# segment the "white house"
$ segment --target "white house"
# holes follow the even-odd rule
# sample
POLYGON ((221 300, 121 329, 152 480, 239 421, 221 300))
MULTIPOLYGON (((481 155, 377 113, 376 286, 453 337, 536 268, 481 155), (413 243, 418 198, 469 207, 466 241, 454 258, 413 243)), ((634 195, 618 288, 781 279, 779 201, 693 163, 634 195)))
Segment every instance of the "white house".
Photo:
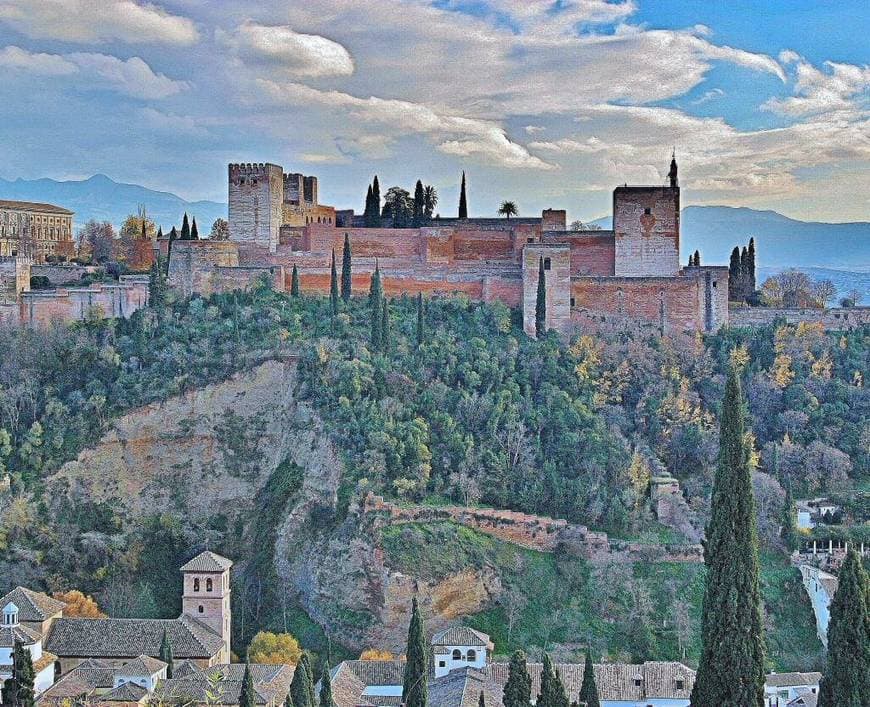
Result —
POLYGON ((56 656, 42 650, 42 637, 35 631, 21 624, 19 620, 20 611, 18 606, 10 601, 2 608, 2 624, 0 624, 0 681, 4 681, 12 676, 13 662, 13 654, 16 643, 20 643, 30 654, 35 674, 34 691, 38 695, 52 685, 54 681, 56 656))
POLYGON ((159 680, 166 679, 168 665, 162 661, 144 655, 140 656, 126 663, 114 674, 113 688, 117 688, 126 683, 132 683, 144 688, 149 693, 153 692, 159 680))
POLYGON ((838 585, 838 581, 836 577, 830 574, 810 565, 801 565, 800 569, 804 586, 810 598, 816 619, 817 633, 819 638, 825 647, 827 647, 827 633, 830 616, 830 605, 838 585))
POLYGON ((488 653, 492 651, 494 647, 487 634, 466 627, 452 627, 435 634, 432 639, 432 643, 434 658, 434 673, 436 678, 442 677, 454 669, 469 667, 480 669, 486 666, 488 653))
POLYGON ((765 683, 765 701, 766 707, 785 707, 798 698, 810 695, 817 696, 819 689, 819 682, 822 674, 818 672, 803 673, 793 672, 788 673, 774 673, 767 675, 765 683))

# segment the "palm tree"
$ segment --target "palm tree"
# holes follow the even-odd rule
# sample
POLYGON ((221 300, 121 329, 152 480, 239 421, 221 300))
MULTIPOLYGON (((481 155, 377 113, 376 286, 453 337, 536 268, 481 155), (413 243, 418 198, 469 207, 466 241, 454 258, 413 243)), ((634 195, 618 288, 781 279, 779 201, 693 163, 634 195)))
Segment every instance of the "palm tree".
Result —
POLYGON ((512 216, 516 216, 518 213, 518 209, 516 203, 512 201, 503 201, 498 211, 498 213, 505 216, 508 220, 512 216))
POLYGON ((438 202, 438 196, 436 188, 431 185, 425 185, 423 192, 423 204, 424 214, 427 219, 431 219, 438 202))

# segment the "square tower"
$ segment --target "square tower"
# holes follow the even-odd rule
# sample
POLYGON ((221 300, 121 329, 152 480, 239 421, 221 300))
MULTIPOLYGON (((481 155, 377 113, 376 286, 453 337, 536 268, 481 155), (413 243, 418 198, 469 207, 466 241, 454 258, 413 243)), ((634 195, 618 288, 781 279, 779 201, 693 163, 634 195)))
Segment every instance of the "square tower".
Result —
POLYGON ((191 617, 206 625, 223 638, 225 659, 218 662, 230 662, 231 611, 230 602, 230 570, 233 564, 230 560, 209 551, 203 551, 180 568, 183 574, 182 615, 191 617))
POLYGON ((283 168, 277 165, 265 163, 257 164, 230 164, 228 168, 228 218, 230 241, 254 245, 265 248, 274 253, 278 244, 280 227, 282 223, 282 206, 284 198, 284 185, 283 168))
POLYGON ((615 188, 613 196, 613 223, 615 246, 615 276, 620 277, 672 277, 677 275, 680 269, 679 257, 680 235, 680 189, 674 184, 666 187, 649 187, 627 186, 615 188))
POLYGON ((522 273, 523 289, 523 320, 525 333, 534 336, 539 272, 543 267, 546 299, 546 330, 552 329, 561 334, 566 334, 570 331, 571 321, 570 298, 571 298, 570 247, 564 244, 526 244, 523 249, 522 273))

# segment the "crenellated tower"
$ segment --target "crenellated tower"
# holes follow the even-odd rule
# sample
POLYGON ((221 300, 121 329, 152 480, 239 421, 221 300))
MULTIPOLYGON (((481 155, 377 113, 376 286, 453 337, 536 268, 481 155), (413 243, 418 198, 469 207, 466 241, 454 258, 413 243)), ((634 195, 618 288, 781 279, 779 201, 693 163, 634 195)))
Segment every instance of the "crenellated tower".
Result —
POLYGON ((282 166, 267 163, 246 163, 242 164, 230 164, 228 168, 228 218, 231 240, 241 244, 259 246, 274 254, 279 241, 279 230, 282 223, 282 206, 284 199, 284 178, 282 166))

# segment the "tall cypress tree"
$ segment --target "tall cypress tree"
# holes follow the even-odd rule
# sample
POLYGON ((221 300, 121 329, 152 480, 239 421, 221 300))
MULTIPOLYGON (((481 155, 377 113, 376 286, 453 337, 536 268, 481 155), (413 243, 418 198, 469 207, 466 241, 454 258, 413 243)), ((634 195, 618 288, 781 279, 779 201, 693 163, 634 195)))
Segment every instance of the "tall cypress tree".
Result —
POLYGON ((532 682, 527 668, 525 655, 522 651, 518 650, 512 654, 509 665, 508 679, 503 690, 503 707, 531 707, 531 690, 532 682))
POLYGON ((299 275, 297 265, 294 263, 292 271, 291 280, 291 287, 290 292, 291 296, 296 297, 300 296, 299 283, 299 275))
POLYGON ((252 678, 250 670, 250 664, 246 660, 239 700, 239 707, 256 707, 255 697, 252 678))
POLYGON ((739 246, 735 246, 731 253, 729 265, 729 281, 728 285, 729 297, 729 301, 737 301, 740 299, 741 287, 741 268, 740 251, 739 246))
POLYGON ((162 260, 159 256, 152 264, 149 270, 148 295, 148 304, 150 308, 158 309, 162 307, 165 302, 166 288, 166 282, 162 260))
POLYGON ((463 169, 462 176, 458 215, 460 219, 464 219, 468 218, 466 190, 466 177, 463 169))
POLYGON ((744 408, 738 369, 733 365, 729 372, 721 411, 718 465, 712 494, 710 519, 706 531, 705 549, 706 579, 702 617, 702 654, 691 698, 692 706, 732 705, 744 707, 761 707, 764 701, 765 653, 760 586, 756 511, 745 439, 744 408))
POLYGON ((35 676, 30 653, 21 642, 16 640, 12 652, 12 664, 11 677, 4 681, 0 694, 3 704, 15 707, 34 707, 35 701, 35 692, 34 688, 35 676))
POLYGON ((338 312, 338 304, 339 294, 336 264, 335 250, 333 248, 331 258, 330 285, 330 294, 331 312, 334 317, 338 312))
POLYGON ((536 707, 569 707, 570 703, 563 683, 548 654, 544 652, 541 678, 540 693, 536 702, 536 707))
POLYGON ((376 268, 371 278, 370 285, 369 299, 370 303, 379 302, 382 295, 382 289, 381 278, 379 270, 379 266, 376 262, 376 268))
POLYGON ((365 200, 364 218, 366 227, 372 224, 370 223, 372 212, 372 185, 369 183, 365 200))
POLYGON ((750 271, 748 248, 744 246, 741 252, 740 265, 740 291, 741 299, 746 299, 751 293, 750 286, 751 286, 749 270, 750 271))
POLYGON ((428 700, 428 670, 427 649, 422 618, 419 609, 416 597, 412 601, 412 614, 408 632, 402 696, 403 707, 426 707, 428 700))
POLYGON ((309 703, 312 707, 316 707, 317 701, 314 685, 314 670, 311 662, 310 655, 306 652, 302 652, 299 663, 305 665, 307 681, 305 684, 307 690, 309 703))
POLYGON ((192 221, 191 232, 191 240, 199 240, 198 232, 195 216, 192 221))
POLYGON ((183 217, 183 221, 180 239, 183 240, 190 240, 191 236, 190 226, 188 216, 186 212, 185 212, 183 217))
POLYGON ((166 629, 164 629, 160 647, 159 658, 162 661, 167 664, 167 678, 172 678, 173 668, 173 655, 171 646, 166 629))
POLYGON ((373 352, 380 351, 382 344, 382 331, 383 319, 381 310, 382 306, 382 297, 379 296, 371 300, 371 310, 370 315, 371 319, 370 326, 370 347, 373 352))
POLYGON ((381 331, 381 350, 384 352, 389 352, 392 344, 391 337, 391 320, 389 308, 389 301, 384 297, 381 309, 382 314, 381 331))
POLYGON ((546 290, 544 264, 543 257, 539 257, 539 266, 536 303, 535 316, 535 333, 537 338, 543 337, 546 332, 546 290))
POLYGON ((424 217, 424 190, 421 180, 417 180, 415 188, 413 206, 413 218, 412 223, 413 227, 418 228, 422 225, 424 217))
POLYGON ((328 649, 327 652, 327 657, 324 657, 322 668, 321 687, 319 697, 319 707, 335 707, 335 703, 332 694, 331 679, 328 656, 328 649))
POLYGON ((794 503, 790 484, 786 485, 786 493, 783 505, 782 520, 781 537, 788 551, 790 552, 796 549, 797 541, 797 532, 794 515, 794 503))
POLYGON ((750 296, 757 289, 756 272, 756 257, 754 237, 749 240, 747 266, 744 275, 747 279, 747 286, 750 296))
POLYGON ((424 340, 424 324, 425 326, 423 303, 423 297, 422 292, 418 292, 416 305, 417 317, 416 333, 417 347, 421 346, 424 340))
POLYGON ((290 688, 290 694, 294 707, 316 707, 312 699, 311 677, 309 671, 310 663, 304 659, 306 655, 304 652, 296 666, 290 688))
POLYGON ((349 238, 349 234, 345 233, 343 248, 341 280, 341 296, 345 303, 349 302, 351 297, 352 285, 351 260, 351 248, 349 238))
POLYGON ((167 255, 165 263, 165 273, 168 275, 171 260, 172 248, 174 241, 178 239, 178 235, 175 226, 173 226, 169 234, 168 238, 167 255))
POLYGON ((591 654, 591 650, 587 649, 584 669, 583 680, 579 694, 578 701, 582 706, 585 702, 586 707, 601 707, 594 674, 594 668, 591 654))
POLYGON ((377 175, 375 175, 372 186, 372 227, 379 227, 381 224, 380 189, 377 175))
POLYGON ((478 707, 486 707, 484 692, 481 689, 480 695, 479 693, 478 707))
POLYGON ((849 548, 839 573, 839 583, 830 607, 830 619, 828 627, 828 659, 821 683, 818 703, 819 707, 865 707, 870 696, 870 581, 861 559, 853 548, 849 548))
POLYGON ((693 260, 693 264, 695 267, 699 267, 701 263, 700 260, 700 255, 699 250, 694 251, 693 260))

